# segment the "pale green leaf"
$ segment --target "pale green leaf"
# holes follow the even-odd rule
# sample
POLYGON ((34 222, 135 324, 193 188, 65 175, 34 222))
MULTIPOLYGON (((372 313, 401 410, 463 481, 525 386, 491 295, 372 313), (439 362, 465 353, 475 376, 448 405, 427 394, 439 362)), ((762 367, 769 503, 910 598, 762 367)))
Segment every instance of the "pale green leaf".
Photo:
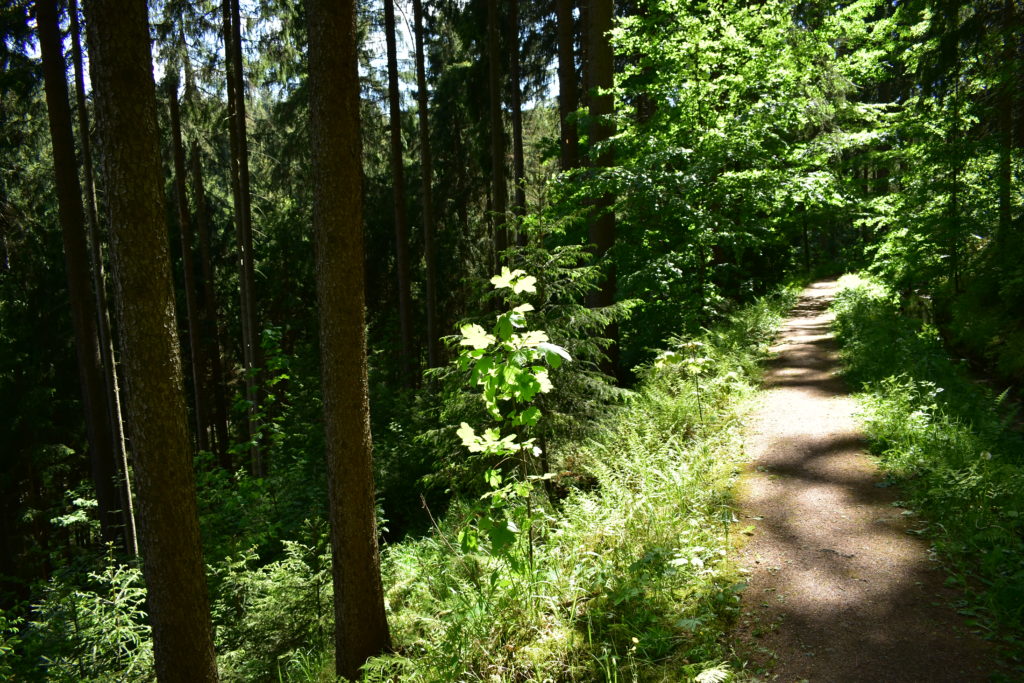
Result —
POLYGON ((531 276, 527 276, 519 279, 513 284, 513 292, 518 294, 523 292, 530 293, 535 293, 536 289, 535 285, 537 281, 535 277, 531 276))
POLYGON ((460 327, 460 332, 463 338, 460 342, 460 345, 469 346, 475 349, 485 349, 496 340, 494 336, 489 334, 479 324, 471 324, 460 327))
POLYGON ((513 287, 514 281, 521 276, 525 275, 525 271, 518 269, 512 271, 507 266, 503 266, 501 274, 493 276, 490 281, 496 289, 508 288, 513 287))
POLYGON ((548 393, 554 387, 550 381, 546 370, 541 370, 535 374, 536 379, 540 386, 540 393, 548 393))

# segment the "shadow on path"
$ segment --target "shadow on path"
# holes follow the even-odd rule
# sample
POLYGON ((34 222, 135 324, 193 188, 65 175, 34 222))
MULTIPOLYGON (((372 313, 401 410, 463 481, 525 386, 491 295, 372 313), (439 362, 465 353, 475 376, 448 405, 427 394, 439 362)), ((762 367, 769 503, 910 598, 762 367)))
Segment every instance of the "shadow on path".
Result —
POLYGON ((930 558, 927 545, 911 534, 913 519, 897 506, 895 490, 879 486, 880 476, 864 452, 866 443, 853 414, 856 408, 837 372, 836 347, 829 330, 832 317, 827 311, 836 283, 824 282, 808 287, 782 330, 764 380, 765 396, 747 431, 747 449, 753 461, 741 484, 740 503, 743 526, 754 525, 753 535, 740 551, 740 563, 750 574, 742 599, 743 615, 736 632, 742 653, 769 672, 766 680, 847 682, 938 682, 988 681, 990 652, 986 643, 966 632, 958 615, 948 606, 957 596, 943 585, 943 575, 930 558))

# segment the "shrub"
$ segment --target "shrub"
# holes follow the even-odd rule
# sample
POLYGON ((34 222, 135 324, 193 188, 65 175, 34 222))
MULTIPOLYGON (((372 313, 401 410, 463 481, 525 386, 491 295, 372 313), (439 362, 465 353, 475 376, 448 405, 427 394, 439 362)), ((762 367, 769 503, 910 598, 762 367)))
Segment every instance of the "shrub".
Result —
POLYGON ((836 324, 849 377, 860 388, 866 428, 884 471, 904 484, 909 498, 906 504, 919 510, 927 520, 927 532, 952 572, 951 580, 968 590, 973 604, 963 608, 977 627, 1000 633, 1018 655, 1024 654, 1024 644, 1016 639, 1024 626, 1024 440, 1007 426, 1012 416, 1004 407, 1005 395, 997 397, 967 376, 963 368, 950 360, 935 329, 916 320, 901 316, 895 295, 875 281, 846 276, 835 303, 836 324))

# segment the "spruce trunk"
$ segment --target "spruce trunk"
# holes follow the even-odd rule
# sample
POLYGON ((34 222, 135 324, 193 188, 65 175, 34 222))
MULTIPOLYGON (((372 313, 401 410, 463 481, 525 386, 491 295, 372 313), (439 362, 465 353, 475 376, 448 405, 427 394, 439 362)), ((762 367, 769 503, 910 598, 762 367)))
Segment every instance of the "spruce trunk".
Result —
POLYGON ((316 263, 324 417, 333 562, 336 662, 337 675, 360 679, 360 668, 367 658, 390 649, 379 566, 370 431, 364 307, 364 271, 359 84, 354 0, 308 0, 311 139, 313 166, 313 218, 317 242, 316 263))
POLYGON ((191 372, 193 384, 194 414, 198 449, 205 451, 210 451, 207 400, 205 393, 204 371, 205 363, 200 328, 199 311, 193 259, 193 231, 188 204, 184 149, 182 139, 180 109, 178 97, 178 79, 174 76, 168 80, 168 94, 171 129, 175 195, 178 220, 186 310, 191 372))
POLYGON ((206 355, 210 364, 210 387, 212 395, 212 434, 219 463, 224 470, 232 471, 233 465, 229 449, 227 422, 227 405, 221 341, 223 337, 217 317, 217 306, 214 282, 215 274, 213 264, 207 205, 198 143, 193 140, 191 150, 191 174, 195 207, 195 221, 198 235, 203 298, 202 305, 202 337, 207 347, 206 355))
POLYGON ((67 75, 56 0, 40 0, 36 5, 37 22, 53 157, 58 206, 81 392, 89 445, 92 477, 96 493, 103 541, 114 541, 118 535, 118 498, 115 485, 115 460, 97 326, 97 316, 90 278, 88 250, 85 235, 84 214, 75 158, 71 111, 67 88, 67 75))
MULTIPOLYGON (((508 49, 510 57, 510 81, 513 163, 513 178, 514 196, 512 212, 515 217, 522 218, 526 212, 524 147, 523 136, 522 95, 520 71, 519 0, 511 0, 509 4, 510 10, 508 40, 508 49)), ((526 242, 522 226, 517 224, 517 241, 520 246, 525 246, 526 242)))
POLYGON ((433 163, 430 139, 429 110, 429 99, 426 84, 426 75, 424 49, 424 20, 421 0, 413 0, 415 37, 418 112, 420 147, 422 205, 424 230, 424 245, 426 273, 426 306, 428 363, 431 368, 438 367, 443 363, 441 346, 438 329, 437 294, 437 272, 435 238, 436 227, 433 200, 433 163))
POLYGON ((407 214, 405 200, 403 156, 401 133, 401 121, 395 28, 394 0, 384 0, 390 127, 390 157, 393 191, 394 224, 398 289, 398 305, 401 351, 401 367, 403 384, 411 387, 414 383, 416 364, 416 352, 414 347, 412 329, 412 311, 407 214))
POLYGON ((245 93, 241 44, 240 17, 238 0, 223 0, 223 25, 227 79, 229 132, 231 151, 232 188, 235 210, 236 246, 238 252, 240 307, 243 357, 242 361, 248 418, 247 436, 250 441, 251 474, 258 477, 266 473, 258 437, 258 389, 257 374, 259 345, 254 292, 254 263, 251 224, 251 200, 249 177, 245 93))
MULTIPOLYGON (((613 86, 613 55, 608 33, 612 29, 613 9, 612 0, 596 0, 589 4, 589 25, 587 31, 589 42, 586 67, 587 83, 592 90, 589 94, 590 123, 588 132, 592 168, 598 169, 607 168, 614 162, 611 148, 606 144, 614 132, 611 117, 614 112, 614 101, 611 93, 603 92, 613 86)), ((590 305, 596 309, 614 304, 616 288, 616 273, 614 264, 608 253, 615 243, 615 217, 613 211, 613 197, 607 194, 595 199, 590 221, 589 236, 596 262, 601 265, 604 275, 599 287, 590 297, 590 305)), ((611 324, 606 333, 612 341, 608 362, 603 369, 610 374, 617 372, 617 327, 611 324)))
POLYGON ((177 339, 159 143, 156 98, 151 66, 147 3, 142 0, 87 0, 87 24, 98 125, 102 145, 111 229, 112 259, 135 475, 139 501, 139 530, 157 677, 162 681, 217 681, 205 575, 203 566, 179 347, 177 339))
POLYGON ((578 134, 576 124, 572 117, 578 108, 578 80, 575 62, 575 36, 572 0, 556 0, 558 52, 559 112, 561 139, 560 150, 561 169, 564 171, 578 167, 578 134))
POLYGON ((491 212, 493 217, 493 227, 495 258, 497 264, 505 263, 504 252, 509 244, 506 220, 507 198, 504 127, 502 113, 501 61, 499 29, 499 8, 497 0, 487 0, 487 34, 489 109, 490 135, 492 166, 491 212))

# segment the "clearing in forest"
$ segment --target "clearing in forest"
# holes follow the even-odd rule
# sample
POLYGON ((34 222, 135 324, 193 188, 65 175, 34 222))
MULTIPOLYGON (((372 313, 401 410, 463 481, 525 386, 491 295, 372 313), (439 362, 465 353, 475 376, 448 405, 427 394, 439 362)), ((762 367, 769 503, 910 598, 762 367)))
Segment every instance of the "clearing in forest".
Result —
POLYGON ((742 616, 736 633, 743 651, 770 681, 890 681, 923 682, 988 680, 993 660, 989 646, 968 632, 950 604, 957 594, 944 586, 944 575, 923 540, 909 533, 914 523, 865 453, 866 442, 855 418, 856 406, 840 377, 828 306, 836 289, 835 282, 819 282, 806 289, 780 334, 765 376, 765 395, 748 428, 745 445, 753 462, 740 487, 741 528, 751 537, 740 551, 740 563, 749 573, 749 585, 742 598, 742 616))

